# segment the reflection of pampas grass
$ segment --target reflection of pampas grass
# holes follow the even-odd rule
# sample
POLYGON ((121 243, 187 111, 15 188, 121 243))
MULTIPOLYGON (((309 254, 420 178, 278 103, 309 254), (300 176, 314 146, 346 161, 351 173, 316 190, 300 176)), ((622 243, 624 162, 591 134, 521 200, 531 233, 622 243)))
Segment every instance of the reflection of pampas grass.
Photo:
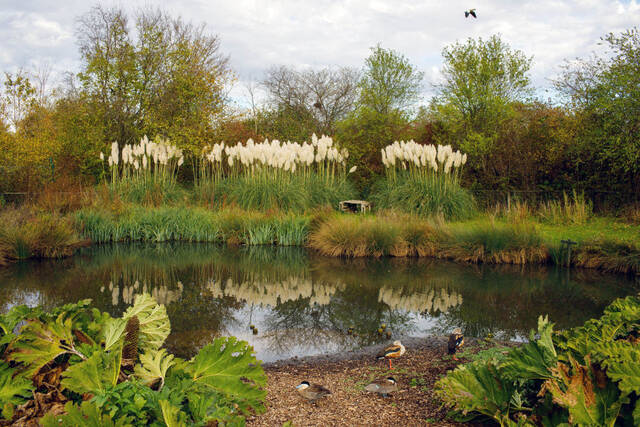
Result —
POLYGON ((403 309, 408 311, 421 312, 426 311, 430 313, 447 312, 449 308, 457 306, 462 303, 462 296, 455 292, 449 292, 446 288, 436 289, 430 289, 410 294, 404 294, 402 288, 386 287, 382 287, 379 292, 378 300, 386 304, 393 309, 403 309))

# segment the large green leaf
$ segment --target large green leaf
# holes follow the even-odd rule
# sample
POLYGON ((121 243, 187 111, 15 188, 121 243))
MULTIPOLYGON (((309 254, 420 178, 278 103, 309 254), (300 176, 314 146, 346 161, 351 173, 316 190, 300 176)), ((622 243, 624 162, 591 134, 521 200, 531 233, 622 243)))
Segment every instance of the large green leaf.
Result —
POLYGON ((146 293, 135 296, 134 305, 127 310, 123 316, 124 321, 134 316, 138 317, 140 324, 139 347, 144 351, 160 349, 170 332, 170 322, 164 305, 159 305, 153 297, 146 293))
POLYGON ((140 355, 140 365, 136 365, 134 372, 136 376, 142 380, 145 384, 150 386, 156 384, 158 385, 158 390, 163 387, 168 369, 174 364, 174 356, 167 353, 165 349, 161 349, 145 353, 140 355))
POLYGON ((32 388, 33 390, 32 382, 21 376, 13 376, 16 374, 16 370, 11 368, 4 362, 0 360, 0 411, 8 405, 12 407, 23 403, 27 400, 31 398, 32 388))
POLYGON ((111 318, 105 322, 103 330, 104 346, 104 350, 109 350, 120 343, 124 336, 127 321, 123 319, 111 318))
POLYGON ((503 379, 492 361, 479 361, 460 366, 436 383, 436 394, 442 399, 445 404, 463 415, 467 415, 474 412, 491 417, 499 423, 504 424, 509 417, 509 407, 515 390, 511 382, 503 379))
POLYGON ((538 330, 539 338, 536 339, 533 331, 531 332, 530 341, 522 346, 511 349, 508 356, 503 363, 500 370, 512 380, 522 380, 547 379, 552 377, 550 369, 556 366, 558 360, 556 350, 553 342, 552 335, 553 324, 549 323, 547 317, 540 316, 538 322, 538 330))
POLYGON ((620 389, 624 394, 630 394, 634 392, 640 397, 640 348, 631 345, 627 343, 610 343, 610 346, 616 348, 615 353, 609 352, 618 356, 609 358, 603 363, 607 368, 607 375, 612 381, 617 382, 620 389))
POLYGON ((186 419, 187 419, 186 414, 177 407, 166 400, 160 400, 159 405, 162 411, 163 419, 167 427, 182 427, 187 425, 186 419))
POLYGON ((80 426, 85 427, 124 427, 132 426, 130 418, 126 417, 122 417, 115 421, 107 414, 103 414, 97 406, 91 402, 85 401, 79 407, 72 402, 68 402, 65 406, 65 410, 66 414, 62 415, 58 415, 48 414, 40 419, 40 424, 44 427, 76 427, 80 426))
POLYGON ((597 376, 594 366, 589 363, 589 358, 587 357, 587 365, 582 365, 574 359, 570 357, 570 366, 559 362, 557 367, 552 369, 553 377, 544 383, 543 392, 547 390, 552 394, 554 403, 568 409, 570 423, 574 425, 589 426, 614 426, 622 406, 619 390, 610 382, 598 385, 597 376))
POLYGON ((42 367, 62 354, 73 354, 79 356, 82 360, 87 358, 77 350, 74 345, 72 327, 72 318, 63 319, 62 313, 56 320, 45 324, 38 320, 31 320, 22 328, 19 335, 14 341, 10 347, 10 353, 8 357, 10 359, 24 364, 23 368, 25 375, 31 376, 38 372, 42 367))
POLYGON ((241 412, 245 413, 252 409, 256 411, 264 410, 263 403, 267 391, 262 388, 266 385, 266 377, 260 363, 253 354, 253 349, 246 341, 239 341, 234 337, 216 338, 213 343, 204 347, 200 351, 185 367, 194 382, 206 389, 211 389, 223 395, 228 400, 236 404, 241 412))
POLYGON ((86 360, 71 366, 64 372, 61 386, 75 392, 80 394, 89 393, 103 392, 107 389, 116 385, 120 374, 121 358, 121 351, 117 347, 113 352, 96 351, 86 360))

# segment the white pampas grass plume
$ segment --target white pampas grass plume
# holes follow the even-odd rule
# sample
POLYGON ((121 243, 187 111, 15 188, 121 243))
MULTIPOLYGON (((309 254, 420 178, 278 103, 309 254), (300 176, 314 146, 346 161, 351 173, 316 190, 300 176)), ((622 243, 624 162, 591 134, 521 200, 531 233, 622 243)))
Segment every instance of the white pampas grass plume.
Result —
POLYGON ((103 152, 100 152, 100 156, 99 156, 101 161, 104 161, 104 156, 103 152))
POLYGON ((353 166, 352 169, 351 167, 348 173, 350 174, 356 171, 357 170, 357 166, 353 166))

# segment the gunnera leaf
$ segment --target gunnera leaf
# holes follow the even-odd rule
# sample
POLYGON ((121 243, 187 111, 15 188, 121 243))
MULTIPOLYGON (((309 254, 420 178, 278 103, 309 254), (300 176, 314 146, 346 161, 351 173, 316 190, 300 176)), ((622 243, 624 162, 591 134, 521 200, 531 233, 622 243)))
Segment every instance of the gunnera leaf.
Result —
POLYGON ((147 293, 135 296, 134 305, 128 309, 123 315, 123 319, 127 320, 135 316, 139 319, 139 333, 138 348, 144 351, 160 349, 170 332, 170 322, 164 305, 158 304, 156 300, 147 293))
POLYGON ((52 414, 47 414, 40 420, 40 424, 44 427, 75 427, 79 426, 88 427, 119 427, 130 426, 132 421, 129 417, 121 417, 114 421, 108 414, 103 414, 99 408, 94 403, 87 401, 83 402, 80 406, 75 405, 70 401, 65 406, 65 414, 56 415, 52 414))

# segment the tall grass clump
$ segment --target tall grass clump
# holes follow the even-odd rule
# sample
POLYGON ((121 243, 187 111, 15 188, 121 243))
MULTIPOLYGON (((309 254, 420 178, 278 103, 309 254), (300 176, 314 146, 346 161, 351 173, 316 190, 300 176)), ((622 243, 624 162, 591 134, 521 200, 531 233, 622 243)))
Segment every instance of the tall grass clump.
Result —
POLYGON ((562 200, 554 200, 542 203, 535 214, 542 222, 553 224, 577 224, 581 225, 586 223, 592 215, 592 205, 589 201, 585 199, 584 194, 579 194, 574 190, 571 197, 564 192, 562 200))
POLYGON ((288 246, 293 245, 304 246, 308 232, 309 218, 304 216, 296 216, 292 214, 268 214, 257 212, 250 212, 237 209, 227 209, 213 212, 202 208, 191 208, 165 207, 151 208, 133 207, 125 211, 117 214, 105 210, 85 209, 78 211, 75 215, 76 224, 82 234, 96 243, 137 241, 152 242, 165 242, 174 241, 223 243, 235 245, 243 244, 250 245, 263 245, 274 244, 288 246))
POLYGON ((458 151, 454 152, 450 146, 421 145, 414 142, 397 141, 381 150, 382 162, 385 167, 385 178, 376 185, 373 192, 372 200, 379 209, 395 209, 423 216, 441 214, 447 219, 462 219, 471 217, 475 212, 475 203, 470 193, 460 186, 460 174, 468 156, 458 151))
POLYGON ((198 163, 198 169, 196 185, 199 198, 214 206, 235 205, 244 209, 270 210, 275 209, 301 211, 325 204, 335 206, 341 200, 354 197, 356 193, 347 179, 346 161, 349 152, 334 145, 332 138, 325 136, 318 138, 313 134, 311 143, 281 142, 276 140, 257 143, 250 139, 246 143, 226 146, 223 142, 204 149, 202 158, 198 163))
POLYGON ((575 266, 587 268, 594 268, 609 272, 632 274, 640 275, 640 245, 634 242, 615 240, 601 238, 583 242, 577 245, 572 252, 571 263, 575 266))
POLYGON ((32 258, 59 258, 72 255, 76 249, 85 243, 76 233, 70 221, 60 215, 45 213, 35 213, 26 208, 5 210, 0 216, 0 220, 3 225, 0 231, 0 258, 7 260, 16 260, 32 258))
POLYGON ((385 213, 377 216, 363 215, 333 214, 319 223, 309 237, 309 246, 324 255, 333 256, 356 257, 372 256, 376 257, 387 256, 434 256, 439 235, 435 228, 427 221, 405 215, 396 215, 385 213))
POLYGON ((529 223, 511 224, 489 222, 484 223, 464 225, 452 230, 448 239, 444 243, 438 254, 439 257, 474 263, 519 264, 536 264, 548 262, 550 258, 550 253, 541 235, 535 226, 529 223))
MULTIPOLYGON (((116 193, 125 200, 136 203, 144 203, 156 205, 177 200, 183 195, 177 182, 177 174, 184 161, 184 156, 182 150, 171 144, 166 140, 158 137, 152 142, 145 135, 137 145, 126 144, 121 150, 117 142, 112 143, 111 152, 106 161, 108 166, 109 186, 112 192, 116 193)), ((100 159, 105 162, 104 154, 100 152, 100 159)))

